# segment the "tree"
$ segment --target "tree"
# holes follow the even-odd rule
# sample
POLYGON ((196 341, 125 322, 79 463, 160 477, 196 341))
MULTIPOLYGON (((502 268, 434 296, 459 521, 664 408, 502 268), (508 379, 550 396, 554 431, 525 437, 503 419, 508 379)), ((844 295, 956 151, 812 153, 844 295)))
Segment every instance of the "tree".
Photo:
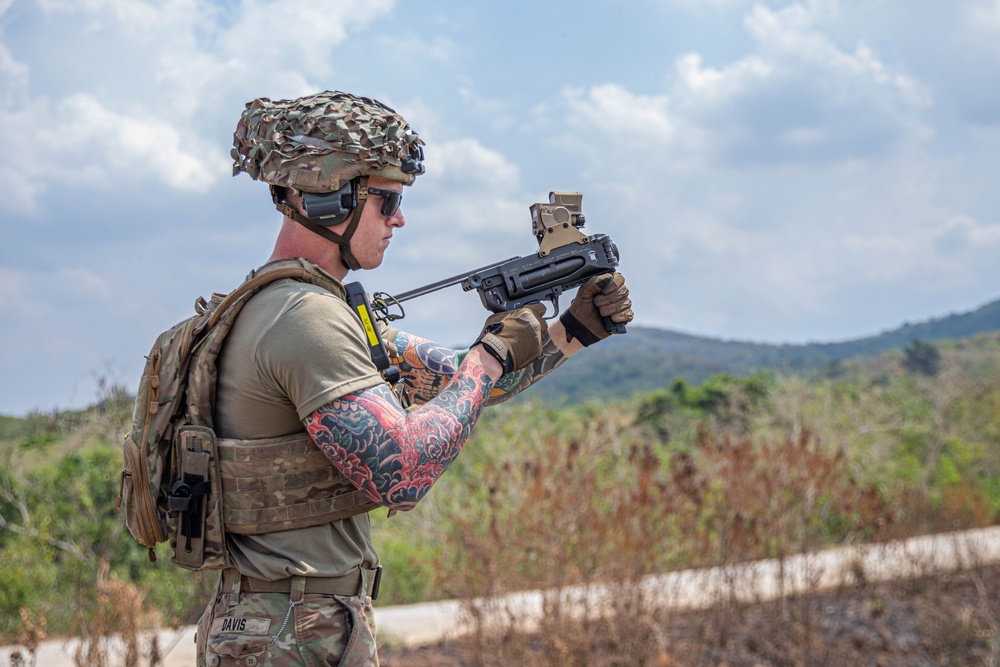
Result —
POLYGON ((918 340, 914 340, 905 347, 903 363, 905 369, 912 373, 933 377, 939 373, 941 368, 941 353, 935 345, 918 340))

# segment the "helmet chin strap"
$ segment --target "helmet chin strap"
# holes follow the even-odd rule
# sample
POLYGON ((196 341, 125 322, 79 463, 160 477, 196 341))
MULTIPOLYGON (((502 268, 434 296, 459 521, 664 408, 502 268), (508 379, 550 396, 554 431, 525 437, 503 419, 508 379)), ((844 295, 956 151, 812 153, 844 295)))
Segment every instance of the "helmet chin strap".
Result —
POLYGON ((275 187, 270 188, 273 200, 278 211, 315 233, 337 244, 340 249, 341 260, 347 269, 360 271, 361 267, 350 248, 350 241, 358 226, 363 210, 368 198, 368 176, 359 176, 357 186, 357 200, 358 204, 351 214, 350 221, 342 234, 335 233, 329 227, 324 226, 305 216, 286 202, 278 193, 275 187))

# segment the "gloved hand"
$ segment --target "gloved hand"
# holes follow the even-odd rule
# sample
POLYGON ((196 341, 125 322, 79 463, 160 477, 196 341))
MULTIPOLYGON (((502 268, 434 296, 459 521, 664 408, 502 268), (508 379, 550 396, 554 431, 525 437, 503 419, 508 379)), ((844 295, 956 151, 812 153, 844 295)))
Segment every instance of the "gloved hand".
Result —
POLYGON ((601 319, 609 316, 613 322, 626 323, 632 321, 634 314, 631 309, 632 303, 629 297, 629 290, 622 275, 616 272, 593 277, 582 286, 568 309, 559 317, 571 339, 576 338, 586 347, 610 336, 601 319))
POLYGON ((487 319, 482 332, 474 344, 480 344, 501 363, 505 374, 525 368, 542 356, 543 340, 547 331, 547 324, 543 318, 546 309, 543 303, 535 303, 519 309, 492 315, 487 319))

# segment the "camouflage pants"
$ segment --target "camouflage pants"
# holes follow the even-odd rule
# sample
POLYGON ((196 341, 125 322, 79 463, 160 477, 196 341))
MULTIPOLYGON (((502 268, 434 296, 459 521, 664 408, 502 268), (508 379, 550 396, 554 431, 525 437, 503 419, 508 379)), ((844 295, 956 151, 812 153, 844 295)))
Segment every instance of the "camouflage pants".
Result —
POLYGON ((213 599, 200 620, 196 639, 199 667, 312 667, 329 666, 352 667, 378 667, 373 610, 369 597, 331 595, 304 593, 305 578, 295 577, 291 593, 240 593, 237 604, 230 606, 232 590, 224 590, 221 577, 213 599))

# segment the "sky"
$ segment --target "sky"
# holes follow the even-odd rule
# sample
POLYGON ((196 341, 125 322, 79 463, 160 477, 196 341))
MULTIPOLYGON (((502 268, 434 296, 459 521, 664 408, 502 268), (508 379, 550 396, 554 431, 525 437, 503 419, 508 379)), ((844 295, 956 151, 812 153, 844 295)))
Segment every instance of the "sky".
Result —
MULTIPOLYGON (((264 185, 232 172, 232 134, 244 105, 255 98, 287 99, 326 89, 375 97, 401 112, 426 142, 426 172, 404 195, 405 227, 396 232, 382 268, 350 275, 371 291, 401 292, 535 249, 528 208, 553 190, 582 191, 587 233, 612 236, 633 296, 636 324, 732 340, 787 343, 846 340, 977 307, 1000 297, 1000 0, 549 0, 447 2, 431 0, 0 0, 0 415, 83 407, 96 401, 102 381, 135 387, 155 335, 192 313, 195 298, 231 289, 269 256, 280 221, 264 185)), ((472 343, 486 315, 476 295, 454 287, 407 303, 402 329, 454 346, 472 343)))

